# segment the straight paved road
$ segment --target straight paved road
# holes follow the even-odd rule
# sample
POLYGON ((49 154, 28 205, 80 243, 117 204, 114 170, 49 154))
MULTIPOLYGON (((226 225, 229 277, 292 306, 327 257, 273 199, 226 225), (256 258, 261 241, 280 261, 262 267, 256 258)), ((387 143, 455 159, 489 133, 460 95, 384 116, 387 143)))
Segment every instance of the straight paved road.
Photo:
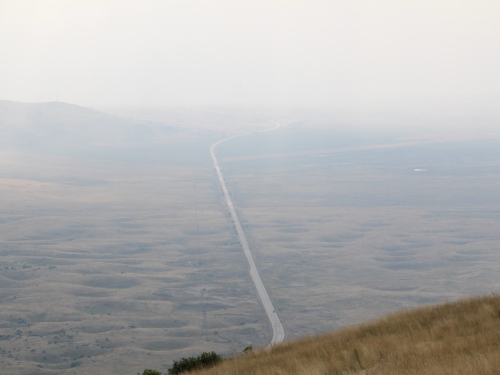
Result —
POLYGON ((257 290, 259 296, 272 326, 273 335, 270 346, 280 343, 284 340, 284 329, 262 281, 260 275, 256 266, 248 243, 233 203, 228 191, 223 175, 218 163, 215 153, 216 147, 222 143, 235 138, 246 136, 254 134, 273 130, 278 128, 280 124, 271 120, 266 120, 276 125, 272 128, 252 133, 247 133, 227 138, 213 144, 210 148, 210 152, 225 199, 227 205, 236 228, 237 233, 241 244, 250 267, 250 274, 257 290))

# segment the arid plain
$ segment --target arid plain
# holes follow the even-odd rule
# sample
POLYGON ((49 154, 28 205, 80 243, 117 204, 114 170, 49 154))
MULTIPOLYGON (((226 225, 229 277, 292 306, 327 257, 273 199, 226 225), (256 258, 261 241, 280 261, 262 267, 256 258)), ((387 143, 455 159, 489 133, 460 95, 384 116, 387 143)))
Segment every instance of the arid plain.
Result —
MULTIPOLYGON (((208 151, 211 143, 228 136, 266 128, 270 111, 257 112, 183 109, 164 111, 121 111, 115 117, 68 106, 36 107, 46 120, 41 125, 31 118, 19 118, 20 108, 12 109, 13 103, 3 103, 2 133, 15 136, 21 123, 25 132, 2 143, 0 171, 0 366, 10 374, 134 374, 148 367, 165 371, 174 359, 213 350, 223 354, 239 353, 245 346, 264 347, 271 338, 270 328, 248 273, 248 268, 222 197, 208 151), (100 123, 99 129, 111 120, 114 130, 93 137, 85 123, 100 123), (40 144, 32 143, 38 133, 54 135, 40 144), (61 133, 61 129, 73 123, 83 124, 80 128, 61 133)), ((307 120, 307 114, 278 112, 274 118, 284 126, 272 132, 257 134, 227 142, 218 149, 221 167, 251 245, 256 263, 286 330, 287 340, 375 318, 389 311, 498 290, 500 202, 500 141, 492 134, 444 137, 361 133, 331 126, 334 120, 307 120)))
MULTIPOLYGON (((281 155, 227 157, 225 169, 229 188, 234 192, 242 220, 250 237, 257 261, 290 337, 312 334, 368 320, 387 312, 455 299, 468 295, 497 292, 500 286, 498 275, 499 254, 500 195, 498 188, 500 181, 498 152, 500 143, 496 138, 439 143, 425 142, 409 146, 354 150, 328 151, 281 155)), ((298 138, 303 133, 298 126, 293 131, 298 138)), ((226 150, 229 156, 239 147, 233 144, 234 150, 226 150)))

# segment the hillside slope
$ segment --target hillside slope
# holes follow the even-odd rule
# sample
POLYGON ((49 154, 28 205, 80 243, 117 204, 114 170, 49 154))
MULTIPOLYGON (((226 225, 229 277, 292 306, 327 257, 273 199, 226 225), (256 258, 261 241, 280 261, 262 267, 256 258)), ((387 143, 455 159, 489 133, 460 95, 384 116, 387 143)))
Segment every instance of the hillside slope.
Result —
POLYGON ((393 314, 376 321, 325 335, 279 345, 270 351, 262 350, 250 355, 242 355, 226 361, 219 366, 202 373, 209 375, 236 374, 240 375, 261 374, 269 375, 300 374, 386 374, 500 374, 500 297, 494 295, 435 306, 431 306, 393 314))

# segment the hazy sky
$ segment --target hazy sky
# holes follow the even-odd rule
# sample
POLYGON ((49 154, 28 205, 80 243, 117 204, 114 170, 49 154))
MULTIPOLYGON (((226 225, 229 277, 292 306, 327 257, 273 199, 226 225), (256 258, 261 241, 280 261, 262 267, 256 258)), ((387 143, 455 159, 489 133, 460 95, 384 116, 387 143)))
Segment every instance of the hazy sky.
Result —
POLYGON ((116 0, 0 0, 0 99, 34 102, 56 100, 85 105, 198 105, 213 104, 328 105, 356 101, 381 101, 394 102, 426 97, 486 97, 500 94, 500 2, 496 0, 393 0, 282 0, 116 0))

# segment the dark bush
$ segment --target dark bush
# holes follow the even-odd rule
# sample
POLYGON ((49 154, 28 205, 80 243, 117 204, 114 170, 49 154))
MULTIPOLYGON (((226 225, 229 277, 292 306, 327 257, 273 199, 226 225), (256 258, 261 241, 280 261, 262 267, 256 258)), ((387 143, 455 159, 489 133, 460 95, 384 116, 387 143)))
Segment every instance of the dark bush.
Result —
MULTIPOLYGON (((162 375, 162 373, 156 370, 149 369, 145 369, 143 372, 142 375, 162 375)), ((137 375, 141 375, 141 374, 137 374, 137 375)))
POLYGON ((205 368, 211 367, 222 361, 222 357, 213 351, 209 353, 205 352, 196 357, 182 358, 181 360, 173 362, 173 367, 167 373, 171 375, 181 374, 181 373, 195 370, 205 368))

